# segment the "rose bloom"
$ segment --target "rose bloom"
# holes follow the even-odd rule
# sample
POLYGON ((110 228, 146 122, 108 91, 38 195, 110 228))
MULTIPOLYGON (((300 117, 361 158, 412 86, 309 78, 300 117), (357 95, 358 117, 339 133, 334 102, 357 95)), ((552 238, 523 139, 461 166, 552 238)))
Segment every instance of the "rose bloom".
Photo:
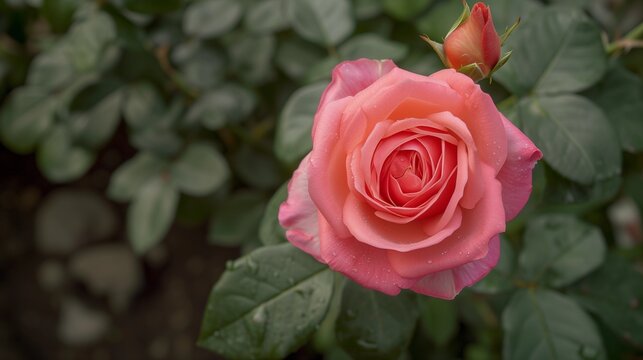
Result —
POLYGON ((313 149, 302 161, 289 183, 287 200, 280 206, 279 219, 291 243, 363 286, 394 295, 405 289, 440 298, 450 299, 486 275, 497 263, 499 256, 499 234, 505 230, 505 222, 518 214, 530 196, 532 169, 542 154, 529 139, 500 113, 489 96, 469 78, 451 69, 424 76, 400 69, 390 60, 380 61, 361 59, 340 64, 334 69, 332 81, 322 96, 315 118, 312 132, 313 149))
POLYGON ((491 13, 488 6, 482 3, 476 3, 471 11, 470 16, 451 33, 446 38, 444 42, 444 51, 450 67, 457 69, 470 64, 475 63, 479 66, 482 72, 486 77, 499 61, 501 51, 500 38, 496 32, 493 22, 491 13))

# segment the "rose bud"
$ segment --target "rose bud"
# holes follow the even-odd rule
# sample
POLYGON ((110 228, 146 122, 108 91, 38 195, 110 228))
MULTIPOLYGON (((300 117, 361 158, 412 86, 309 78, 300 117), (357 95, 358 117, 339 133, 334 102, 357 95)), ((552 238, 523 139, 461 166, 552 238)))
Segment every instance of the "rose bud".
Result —
POLYGON ((501 50, 500 45, 501 41, 499 36, 496 32, 489 7, 480 2, 475 4, 468 18, 447 36, 444 42, 444 50, 449 66, 457 70, 467 65, 476 64, 480 69, 483 77, 486 77, 499 61, 501 50))
POLYGON ((279 209, 279 222, 286 230, 286 237, 292 244, 363 286, 394 296, 404 289, 430 296, 451 300, 464 288, 482 279, 497 263, 500 252, 499 234, 505 231, 505 222, 515 217, 526 204, 532 189, 532 168, 543 155, 530 139, 500 113, 490 96, 468 77, 449 68, 424 77, 401 69, 391 61, 361 59, 341 63, 334 69, 332 80, 321 98, 312 129, 312 151, 303 159, 288 185, 288 198, 279 209))
POLYGON ((483 3, 476 3, 471 11, 466 2, 463 2, 464 8, 462 14, 445 37, 444 44, 437 43, 426 36, 421 36, 436 52, 446 67, 453 68, 477 81, 490 76, 508 61, 511 51, 501 56, 501 46, 518 24, 519 20, 506 30, 502 36, 498 35, 494 26, 490 9, 483 3))

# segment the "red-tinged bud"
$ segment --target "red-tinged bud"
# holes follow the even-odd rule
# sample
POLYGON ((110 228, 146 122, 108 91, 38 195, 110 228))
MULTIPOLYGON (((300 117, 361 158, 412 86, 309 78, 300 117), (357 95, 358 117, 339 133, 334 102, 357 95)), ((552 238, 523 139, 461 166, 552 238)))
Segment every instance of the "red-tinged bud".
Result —
POLYGON ((448 65, 457 70, 471 68, 479 69, 481 77, 486 77, 494 68, 500 59, 501 49, 501 39, 496 32, 489 7, 480 2, 475 4, 469 16, 462 22, 445 38, 444 45, 444 52, 448 65))

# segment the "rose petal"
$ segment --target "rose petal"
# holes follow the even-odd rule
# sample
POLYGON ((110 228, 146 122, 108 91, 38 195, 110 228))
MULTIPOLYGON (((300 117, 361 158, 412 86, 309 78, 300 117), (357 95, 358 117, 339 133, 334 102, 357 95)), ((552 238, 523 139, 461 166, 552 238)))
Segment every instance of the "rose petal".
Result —
POLYGON ((292 244, 320 260, 320 256, 318 220, 319 213, 308 192, 308 177, 309 161, 310 155, 307 155, 301 162, 298 168, 294 173, 288 185, 288 198, 279 208, 278 218, 280 223, 286 230, 286 237, 292 244))
MULTIPOLYGON (((359 59, 352 61, 345 61, 335 66, 332 74, 332 78, 331 82, 322 95, 320 102, 318 106, 318 111, 328 103, 350 96, 353 96, 368 87, 381 77, 389 72, 397 66, 390 60, 381 60, 359 59)), ((313 128, 313 136, 317 125, 315 121, 313 128)))
POLYGON ((506 221, 513 219, 520 212, 527 202, 531 193, 532 187, 532 171, 537 161, 542 158, 542 153, 533 143, 530 139, 508 120, 503 115, 502 117, 508 141, 508 154, 507 159, 497 178, 502 184, 502 194, 506 215, 506 221))
POLYGON ((502 199, 502 190, 500 182, 494 178, 494 170, 485 164, 481 164, 479 176, 485 176, 486 191, 474 209, 469 210, 463 209, 463 217, 462 224, 452 235, 440 242, 430 247, 407 252, 392 251, 388 252, 391 264, 398 273, 404 277, 411 278, 420 277, 424 275, 454 268, 486 256, 489 248, 488 242, 494 236, 504 231, 505 227, 505 214, 502 199))
POLYGON ((478 85, 473 82, 470 78, 451 69, 445 69, 437 72, 429 76, 430 79, 440 81, 446 83, 459 94, 467 99, 464 110, 460 114, 452 113, 465 122, 473 138, 476 142, 476 146, 481 160, 495 169, 496 175, 502 167, 507 157, 507 145, 506 136, 500 112, 497 109, 490 96, 482 91, 478 85))
POLYGON ((346 170, 346 155, 339 143, 339 135, 336 130, 339 126, 345 106, 352 99, 348 97, 330 103, 318 111, 316 118, 319 125, 313 139, 313 149, 310 154, 309 183, 309 192, 313 201, 320 212, 333 227, 340 237, 345 237, 350 235, 342 220, 342 211, 346 197, 349 192, 346 170))
POLYGON ((384 250, 378 249, 359 242, 352 238, 339 238, 328 223, 321 218, 320 223, 321 253, 322 260, 328 264, 332 269, 345 275, 365 287, 377 290, 390 295, 397 295, 401 289, 410 288, 417 280, 403 278, 392 269, 384 250))
POLYGON ((425 295, 449 300, 454 298, 462 289, 476 283, 489 273, 496 265, 498 261, 500 253, 500 247, 499 238, 496 234, 489 242, 489 250, 487 254, 484 258, 462 265, 453 269, 446 270, 431 274, 426 276, 417 282, 411 289, 416 292, 425 295))
MULTIPOLYGON (((458 228, 462 219, 460 212, 456 211, 449 222, 438 231, 430 235, 426 234, 425 225, 426 221, 419 220, 405 224, 395 224, 376 215, 370 205, 353 195, 348 196, 344 210, 344 222, 357 241, 375 248, 405 252, 412 251, 436 244, 453 234, 458 228)), ((409 277, 416 278, 423 274, 409 277)))

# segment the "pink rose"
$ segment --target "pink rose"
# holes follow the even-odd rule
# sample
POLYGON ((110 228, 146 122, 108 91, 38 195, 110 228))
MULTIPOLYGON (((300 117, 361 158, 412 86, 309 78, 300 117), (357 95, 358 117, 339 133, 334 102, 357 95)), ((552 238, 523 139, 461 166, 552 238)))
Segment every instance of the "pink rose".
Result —
POLYGON ((332 81, 321 98, 312 131, 313 149, 302 161, 290 182, 288 199, 280 206, 279 219, 291 243, 362 285, 392 295, 404 289, 435 297, 450 299, 486 275, 496 265, 499 255, 499 234, 505 230, 505 222, 516 216, 530 196, 532 168, 542 155, 532 142, 499 112, 490 97, 468 77, 450 69, 423 76, 400 69, 390 60, 380 61, 361 59, 340 64, 334 69, 332 81))
POLYGON ((444 42, 444 51, 450 67, 457 69, 474 63, 478 65, 483 75, 486 77, 499 61, 501 51, 500 38, 496 32, 493 22, 491 13, 488 6, 482 3, 476 3, 473 8, 469 17, 447 36, 444 42))

